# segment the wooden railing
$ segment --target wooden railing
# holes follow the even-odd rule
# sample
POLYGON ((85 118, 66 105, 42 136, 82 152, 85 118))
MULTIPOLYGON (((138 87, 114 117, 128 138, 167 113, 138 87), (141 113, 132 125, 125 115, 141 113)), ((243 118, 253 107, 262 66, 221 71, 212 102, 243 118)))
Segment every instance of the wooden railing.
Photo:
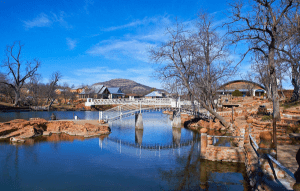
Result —
MULTIPOLYGON (((284 171, 291 177, 295 180, 294 174, 280 163, 273 157, 269 154, 265 154, 264 156, 266 156, 268 160, 269 161, 270 161, 274 162, 277 166, 278 167, 284 171)), ((258 152, 259 149, 265 150, 269 150, 271 149, 261 148, 259 147, 252 136, 250 135, 252 134, 249 134, 250 142, 254 150, 258 157, 258 158, 262 157, 258 152)), ((273 168, 273 164, 269 162, 271 168, 272 166, 273 168)), ((274 176, 276 180, 277 178, 276 174, 275 173, 274 176)), ((259 163, 261 162, 259 161, 258 161, 259 163)))

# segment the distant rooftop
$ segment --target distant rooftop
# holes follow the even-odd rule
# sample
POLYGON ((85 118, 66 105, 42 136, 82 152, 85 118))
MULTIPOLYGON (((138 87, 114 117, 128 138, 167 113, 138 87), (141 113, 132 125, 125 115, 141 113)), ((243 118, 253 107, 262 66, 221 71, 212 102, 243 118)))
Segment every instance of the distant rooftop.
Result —
POLYGON ((121 89, 118 87, 109 87, 108 90, 110 93, 111 94, 125 94, 123 93, 122 93, 121 89))
POLYGON ((163 96, 162 92, 158 91, 154 91, 146 95, 144 96, 146 97, 163 97, 163 96))

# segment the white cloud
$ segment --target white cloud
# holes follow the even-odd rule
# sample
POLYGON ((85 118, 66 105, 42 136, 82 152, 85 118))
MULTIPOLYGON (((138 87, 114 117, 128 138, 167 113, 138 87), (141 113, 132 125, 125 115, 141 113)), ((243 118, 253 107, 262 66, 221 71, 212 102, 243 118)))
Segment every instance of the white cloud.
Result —
POLYGON ((85 0, 84 3, 85 3, 83 7, 87 15, 88 13, 89 15, 89 7, 94 4, 94 1, 92 0, 85 0))
POLYGON ((126 28, 133 27, 143 24, 142 21, 138 20, 124 25, 119 26, 115 26, 104 29, 103 30, 103 31, 107 31, 108 32, 117 30, 126 28))
POLYGON ((69 49, 72 50, 76 47, 77 43, 77 41, 70 38, 66 38, 67 44, 69 49))
POLYGON ((68 79, 68 81, 72 81, 72 83, 80 85, 83 81, 79 79, 84 79, 84 83, 86 83, 90 85, 98 82, 102 82, 117 78, 121 78, 128 79, 132 80, 138 83, 152 87, 161 88, 161 86, 160 82, 150 77, 154 70, 151 68, 134 68, 118 69, 106 67, 96 67, 92 68, 84 68, 74 71, 74 75, 77 76, 73 79, 68 79))
POLYGON ((71 28, 71 27, 65 20, 66 14, 62 11, 58 14, 52 13, 50 14, 40 13, 38 16, 31 20, 23 21, 24 26, 26 29, 30 29, 36 27, 49 27, 53 25, 53 23, 58 23, 62 26, 66 28, 71 28))
POLYGON ((103 31, 107 31, 107 32, 123 29, 127 28, 136 27, 142 25, 149 25, 154 23, 155 24, 159 21, 159 17, 154 17, 150 18, 146 17, 144 19, 140 20, 138 20, 138 19, 129 23, 122 25, 118 26, 114 26, 107 28, 103 29, 103 31))
POLYGON ((108 59, 118 60, 126 58, 135 59, 136 61, 149 62, 149 57, 148 52, 150 47, 155 47, 159 43, 164 42, 169 38, 166 34, 166 27, 170 26, 171 20, 166 16, 158 16, 160 17, 145 18, 141 20, 136 20, 130 23, 124 25, 112 27, 105 29, 105 31, 110 31, 122 29, 131 27, 135 27, 143 25, 142 27, 139 27, 138 34, 134 34, 130 33, 124 34, 124 36, 119 39, 109 40, 104 40, 93 46, 88 50, 86 52, 87 54, 95 56, 102 56, 108 59))
POLYGON ((133 58, 140 61, 147 62, 148 62, 148 48, 152 46, 153 46, 153 44, 146 42, 141 41, 134 39, 130 40, 118 40, 104 41, 99 43, 86 52, 89 53, 87 54, 99 56, 103 56, 109 59, 119 59, 124 57, 128 57, 133 58))
POLYGON ((52 22, 49 18, 47 14, 41 13, 40 15, 33 19, 28 21, 23 21, 25 28, 30 29, 28 28, 39 27, 47 27, 51 26, 52 22))

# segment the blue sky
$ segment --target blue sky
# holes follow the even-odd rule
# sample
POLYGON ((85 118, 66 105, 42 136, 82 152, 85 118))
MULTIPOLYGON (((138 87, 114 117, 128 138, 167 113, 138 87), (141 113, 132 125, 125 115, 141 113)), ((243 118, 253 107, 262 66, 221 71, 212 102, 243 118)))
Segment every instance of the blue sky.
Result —
MULTIPOLYGON (((55 71, 60 71, 63 77, 60 83, 66 82, 70 85, 91 84, 117 78, 129 79, 152 87, 161 88, 161 84, 157 79, 151 78, 155 65, 151 64, 148 58, 148 49, 166 41, 165 28, 172 25, 176 16, 180 22, 193 23, 197 16, 197 13, 201 8, 214 15, 216 19, 220 21, 227 18, 223 13, 227 9, 226 1, 192 0, 109 0, 102 1, 82 0, 71 1, 55 0, 50 1, 38 0, 31 0, 27 1, 21 0, 1 0, 0 6, 1 15, 0 20, 1 31, 0 42, 0 52, 1 60, 5 59, 5 45, 11 45, 15 41, 20 41, 24 46, 22 54, 23 60, 30 60, 36 58, 43 63, 37 72, 41 74, 43 82, 47 82, 50 75, 55 71)), ((250 67, 247 63, 240 67, 243 72, 250 67)), ((6 71, 1 67, 2 72, 6 71)))

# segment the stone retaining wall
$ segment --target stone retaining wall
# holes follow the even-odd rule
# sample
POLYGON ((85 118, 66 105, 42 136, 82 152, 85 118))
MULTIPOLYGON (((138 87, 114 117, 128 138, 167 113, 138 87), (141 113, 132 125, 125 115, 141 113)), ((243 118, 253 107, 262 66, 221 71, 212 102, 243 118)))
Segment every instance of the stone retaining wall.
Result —
POLYGON ((233 147, 215 146, 213 145, 212 136, 207 135, 206 133, 202 133, 201 136, 201 158, 213 161, 217 161, 236 162, 243 162, 245 161, 245 157, 243 148, 244 140, 243 138, 233 138, 236 140, 232 140, 237 143, 238 147, 233 147))
POLYGON ((250 143, 249 136, 249 128, 246 128, 246 132, 242 130, 242 135, 246 138, 234 138, 233 142, 237 143, 237 147, 213 146, 212 136, 208 135, 205 133, 201 133, 201 158, 206 159, 212 161, 220 161, 233 162, 244 163, 245 165, 250 184, 253 188, 253 190, 276 190, 278 187, 280 190, 284 190, 292 188, 294 182, 290 180, 289 176, 274 163, 269 161, 263 157, 258 157, 257 153, 253 148, 250 143), (275 181, 274 171, 277 178, 275 181))

